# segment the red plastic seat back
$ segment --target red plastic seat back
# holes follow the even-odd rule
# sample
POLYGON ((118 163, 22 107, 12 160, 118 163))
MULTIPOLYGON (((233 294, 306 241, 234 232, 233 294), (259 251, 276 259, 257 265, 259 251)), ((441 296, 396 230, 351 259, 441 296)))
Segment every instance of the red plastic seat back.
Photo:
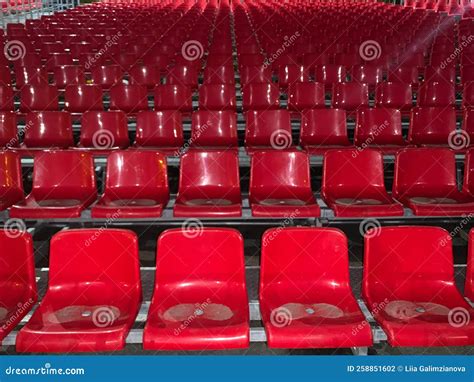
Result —
POLYGON ((199 108, 202 110, 236 110, 236 102, 235 87, 234 85, 218 84, 202 84, 199 89, 199 108))
POLYGON ((346 110, 356 110, 361 107, 365 107, 369 105, 369 92, 368 85, 360 83, 352 82, 346 83, 336 83, 333 85, 332 100, 332 105, 334 108, 338 108, 346 110))
POLYGON ((334 65, 328 64, 330 65, 319 65, 315 66, 315 81, 320 82, 326 84, 330 84, 342 82, 346 82, 346 67, 339 65, 334 65))
POLYGON ((195 66, 191 65, 176 65, 168 70, 168 74, 166 76, 166 84, 177 85, 181 85, 193 87, 197 87, 198 83, 198 72, 195 66))
POLYGON ((290 114, 287 110, 259 110, 255 111, 250 111, 245 114, 246 122, 245 141, 245 145, 249 147, 254 146, 258 146, 277 149, 282 149, 289 148, 292 144, 292 134, 290 114))
POLYGON ((43 85, 26 85, 22 88, 21 93, 21 97, 20 110, 24 112, 31 111, 52 111, 59 110, 59 95, 57 87, 49 85, 41 84, 43 85))
POLYGON ((457 190, 455 156, 451 150, 442 148, 423 148, 421 149, 405 149, 399 152, 396 157, 393 187, 392 192, 395 199, 402 199, 408 197, 447 197, 457 190), (416 162, 416 166, 412 165, 416 162))
POLYGON ((0 66, 0 85, 3 86, 10 86, 12 85, 12 81, 10 69, 8 66, 0 66))
POLYGON ((13 89, 9 86, 0 86, 0 111, 13 111, 14 109, 14 94, 13 89))
POLYGON ((420 144, 437 144, 447 146, 451 140, 450 136, 456 129, 456 110, 452 107, 417 107, 412 110, 411 114, 411 118, 408 138, 411 143, 420 144))
POLYGON ((224 66, 210 66, 209 62, 204 70, 203 77, 203 84, 227 84, 231 85, 235 84, 235 73, 233 67, 228 65, 224 66))
POLYGON ((141 289, 138 247, 138 240, 136 235, 133 231, 114 229, 78 229, 60 232, 53 236, 50 245, 50 266, 48 290, 48 294, 54 295, 67 291, 79 293, 83 289, 87 289, 89 293, 95 293, 112 296, 124 296, 131 298, 141 299, 141 289))
POLYGON ((82 117, 81 126, 80 145, 87 148, 108 149, 115 147, 127 148, 129 144, 127 118, 124 112, 120 111, 90 111, 84 113, 82 117))
POLYGON ((9 151, 0 151, 0 210, 3 210, 24 198, 22 176, 20 157, 17 153, 9 151))
POLYGON ((365 83, 370 85, 374 85, 380 83, 383 79, 383 70, 381 66, 373 65, 357 65, 351 68, 351 77, 352 81, 360 83, 365 83))
POLYGON ((320 83, 306 82, 300 82, 289 85, 288 102, 288 109, 295 111, 302 111, 306 109, 323 108, 325 107, 325 92, 324 85, 320 83))
POLYGON ((280 97, 280 93, 279 88, 275 84, 267 83, 250 83, 243 88, 242 93, 242 104, 244 110, 259 110, 278 109, 280 103, 279 99, 280 97))
POLYGON ((127 113, 135 113, 139 111, 148 109, 148 96, 147 87, 143 85, 126 85, 120 84, 113 86, 110 90, 110 110, 119 110, 123 111, 127 113))
POLYGON ((399 82, 409 84, 416 84, 419 82, 418 69, 416 66, 399 66, 391 70, 388 74, 388 80, 395 83, 399 82))
POLYGON ((125 199, 149 199, 153 200, 160 199, 168 199, 169 195, 166 158, 160 153, 152 151, 121 151, 112 153, 108 156, 107 165, 107 173, 105 191, 105 195, 112 200, 125 199))
POLYGON ((370 145, 402 145, 406 143, 402 135, 402 124, 400 111, 396 109, 390 109, 380 108, 370 109, 360 109, 357 113, 355 137, 355 146, 370 145))
POLYGON ((170 111, 143 111, 138 113, 136 125, 136 145, 140 147, 152 146, 159 147, 178 147, 184 144, 181 116, 178 112, 169 110, 170 111))
POLYGON ((376 89, 375 98, 375 103, 377 107, 397 108, 404 110, 411 109, 413 104, 412 97, 413 97, 412 92, 411 84, 406 83, 402 82, 388 82, 386 83, 382 83, 377 85, 376 89))
POLYGON ((0 112, 0 149, 3 150, 8 148, 17 147, 19 143, 20 139, 17 128, 16 118, 16 114, 13 112, 0 112))
POLYGON ((130 80, 130 84, 135 85, 144 85, 148 88, 153 88, 161 83, 161 74, 159 66, 152 66, 146 65, 144 66, 135 66, 130 69, 129 74, 130 80))
POLYGON ((38 67, 16 67, 15 70, 16 88, 19 89, 26 85, 48 85, 48 74, 44 68, 38 67))
POLYGON ((192 131, 191 135, 192 139, 191 146, 196 147, 233 147, 238 145, 237 124, 236 113, 232 111, 227 110, 225 111, 197 111, 192 114, 192 131))
POLYGON ((302 114, 300 141, 302 146, 311 146, 324 145, 328 146, 335 145, 345 145, 349 144, 347 132, 346 114, 345 110, 337 109, 314 109, 312 110, 305 110, 302 114))
POLYGON ((464 84, 463 89, 462 103, 463 107, 468 108, 474 108, 474 82, 469 82, 464 84))
POLYGON ((87 153, 64 150, 62 151, 46 151, 35 158, 33 176, 33 186, 32 193, 36 200, 40 201, 46 199, 50 200, 59 199, 84 200, 88 198, 94 200, 97 194, 93 159, 91 155, 87 153))
POLYGON ((425 82, 420 85, 417 102, 417 106, 437 107, 455 106, 455 89, 454 84, 445 82, 425 82))
POLYGON ((103 89, 108 89, 117 84, 122 83, 123 71, 119 65, 109 65, 107 66, 97 66, 92 68, 91 73, 93 85, 94 84, 100 85, 103 89))
POLYGON ((270 68, 260 65, 256 66, 245 66, 240 69, 240 82, 243 87, 248 84, 257 83, 261 83, 268 84, 272 82, 272 72, 270 68))
POLYGON ((466 279, 464 291, 464 295, 472 301, 474 300, 474 231, 472 228, 469 233, 468 252, 468 258, 466 272, 466 279))
POLYGON ((154 93, 155 110, 163 111, 164 110, 178 110, 184 112, 188 112, 192 111, 192 92, 190 87, 181 85, 160 85, 155 88, 154 93))
POLYGON ((430 227, 404 226, 406 227, 390 227, 374 228, 378 231, 373 235, 370 230, 365 236, 364 262, 362 292, 365 299, 369 301, 384 301, 386 297, 390 300, 411 300, 413 288, 417 291, 419 297, 425 294, 428 302, 433 294, 442 288, 454 285, 454 273, 452 247, 449 233, 442 228, 430 227))
POLYGON ((252 154, 251 160, 250 193, 253 201, 261 201, 266 200, 270 196, 271 199, 286 199, 290 194, 294 199, 307 200, 311 192, 311 185, 308 155, 302 152, 294 151, 259 151, 252 154))
POLYGON ((85 84, 85 73, 83 68, 79 66, 73 65, 68 65, 64 66, 59 66, 54 69, 54 83, 58 88, 63 89, 67 87, 68 85, 72 85, 85 84))
POLYGON ((98 85, 92 85, 81 84, 77 85, 68 85, 65 90, 65 110, 74 113, 79 113, 89 111, 103 110, 103 103, 102 101, 103 97, 102 88, 98 85))
POLYGON ((225 194, 225 199, 231 203, 241 203, 238 156, 236 152, 228 150, 226 151, 214 150, 210 151, 196 150, 191 150, 184 154, 181 159, 179 186, 179 193, 178 197, 182 203, 185 201, 190 202, 194 199, 221 199, 225 194))
POLYGON ((26 125, 24 139, 24 144, 29 148, 68 148, 74 146, 72 127, 72 122, 70 114, 66 112, 54 111, 47 111, 43 112, 28 113, 26 117, 26 125))

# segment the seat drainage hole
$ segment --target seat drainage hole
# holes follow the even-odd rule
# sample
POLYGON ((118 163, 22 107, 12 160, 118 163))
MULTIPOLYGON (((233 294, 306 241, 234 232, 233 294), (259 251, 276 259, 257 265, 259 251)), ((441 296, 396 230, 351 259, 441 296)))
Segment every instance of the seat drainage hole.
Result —
POLYGON ((314 309, 310 308, 308 308, 305 310, 307 314, 311 315, 315 313, 314 309))
POLYGON ((201 309, 196 309, 194 312, 194 313, 196 316, 200 316, 204 314, 204 311, 201 309))
POLYGON ((422 307, 418 307, 414 310, 418 313, 424 313, 427 311, 422 307))
POLYGON ((92 312, 90 311, 83 311, 81 314, 82 317, 90 317, 92 314, 92 312))

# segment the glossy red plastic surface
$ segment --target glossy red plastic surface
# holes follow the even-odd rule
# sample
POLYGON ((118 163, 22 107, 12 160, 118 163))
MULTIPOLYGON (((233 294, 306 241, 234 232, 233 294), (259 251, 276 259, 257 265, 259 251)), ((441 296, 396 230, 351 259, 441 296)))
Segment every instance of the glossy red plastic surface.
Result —
POLYGON ((236 114, 234 111, 227 110, 223 111, 198 111, 193 113, 192 116, 191 147, 219 147, 223 148, 232 147, 238 147, 238 141, 236 114))
POLYGON ((383 69, 381 66, 373 65, 357 65, 351 68, 351 77, 352 81, 359 83, 365 83, 371 85, 375 85, 382 82, 383 78, 383 69))
POLYGON ((245 113, 246 124, 245 137, 245 144, 248 151, 253 151, 261 149, 278 149, 276 150, 286 149, 292 146, 292 134, 290 114, 287 110, 259 110, 255 111, 249 111, 245 113))
POLYGON ((113 86, 122 82, 123 72, 122 68, 118 65, 109 65, 105 66, 97 66, 92 68, 91 72, 92 80, 93 84, 100 85, 104 89, 109 89, 113 86))
POLYGON ((160 85, 155 88, 154 93, 155 110, 161 111, 166 110, 178 110, 182 112, 190 112, 193 110, 192 103, 192 91, 190 87, 183 85, 160 85))
POLYGON ((58 100, 59 96, 58 90, 56 86, 46 85, 27 85, 22 88, 20 98, 21 98, 20 107, 20 111, 24 112, 35 111, 50 111, 59 110, 59 104, 58 100))
POLYGON ((67 218, 80 217, 82 211, 95 201, 97 197, 93 159, 90 154, 76 151, 45 151, 35 158, 33 174, 33 187, 31 193, 22 201, 11 207, 10 212, 11 217, 26 219, 67 218))
POLYGON ((12 80, 10 68, 7 66, 0 66, 0 85, 3 86, 11 86, 12 84, 12 80))
POLYGON ((280 228, 267 230, 263 236, 259 294, 260 300, 260 308, 267 336, 267 343, 270 348, 338 348, 372 346, 372 333, 369 325, 365 325, 365 319, 350 288, 347 237, 338 229, 324 228, 280 228), (363 330, 353 330, 361 326, 363 330))
MULTIPOLYGON (((474 108, 474 82, 469 82, 465 84, 464 84, 463 88, 462 101, 462 106, 465 108, 474 108)), ((474 68, 472 68, 473 70, 474 72, 474 68)))
POLYGON ((9 151, 0 151, 0 211, 3 211, 24 198, 20 157, 17 153, 9 151))
POLYGON ((16 326, 31 309, 37 301, 37 295, 35 275, 33 240, 30 234, 26 232, 7 230, 0 230, 0 261, 2 265, 0 268, 0 301, 2 317, 0 321, 0 343, 16 326))
POLYGON ((81 125, 80 146, 91 149, 103 150, 107 150, 115 148, 125 148, 129 146, 129 141, 127 119, 126 114, 122 111, 87 111, 82 116, 81 125))
POLYGON ((324 200, 334 212, 336 216, 348 217, 403 216, 403 208, 401 204, 392 199, 385 189, 383 159, 381 152, 367 148, 360 151, 356 149, 334 150, 328 151, 324 157, 322 188, 321 192, 324 200))
POLYGON ((377 85, 376 89, 375 98, 375 105, 378 107, 382 107, 405 110, 409 110, 413 107, 412 94, 412 89, 411 84, 402 82, 385 82, 377 85))
POLYGON ((189 86, 193 88, 197 87, 198 83, 198 72, 195 66, 191 65, 177 65, 171 68, 170 68, 166 76, 166 84, 174 85, 189 86))
POLYGON ((234 85, 218 84, 202 84, 199 89, 199 110, 236 110, 236 102, 235 87, 234 85))
POLYGON ((155 218, 160 216, 169 199, 169 192, 167 178, 166 158, 161 153, 150 151, 121 151, 110 154, 107 161, 106 183, 104 193, 92 208, 92 218, 109 218, 113 216, 120 218, 155 218))
POLYGON ((469 298, 471 302, 474 301, 474 229, 471 229, 469 233, 468 250, 468 255, 466 272, 466 276, 464 292, 465 297, 469 298))
POLYGON ((320 155, 329 149, 336 148, 342 148, 351 145, 347 135, 346 112, 340 109, 313 109, 303 111, 302 116, 300 138, 300 145, 311 154, 320 155))
POLYGON ((213 66, 208 63, 207 64, 203 74, 203 84, 235 84, 235 73, 233 67, 228 65, 220 66, 213 66))
POLYGON ((365 237, 365 247, 362 292, 364 299, 372 314, 388 336, 388 341, 391 346, 461 346, 474 344, 474 311, 463 298, 455 284, 451 236, 446 230, 436 227, 420 227, 407 226, 375 228, 376 232, 370 230, 365 237), (467 315, 467 325, 459 325, 453 318, 457 312, 465 310, 467 315))
POLYGON ((148 109, 148 96, 147 87, 144 85, 123 85, 122 84, 113 86, 110 90, 110 110, 119 110, 123 111, 127 113, 135 113, 139 111, 146 110, 148 109))
POLYGON ((278 83, 281 88, 286 88, 290 85, 300 82, 305 82, 309 81, 309 72, 308 68, 302 65, 290 64, 288 65, 280 65, 278 69, 278 83))
POLYGON ((40 304, 29 321, 18 334, 16 344, 17 352, 92 352, 121 350, 125 345, 125 340, 138 312, 142 298, 138 250, 138 240, 136 234, 131 231, 114 229, 84 229, 61 232, 53 237, 50 244, 50 265, 48 289, 40 304))
POLYGON ((316 217, 320 215, 320 209, 311 188, 311 182, 309 164, 309 158, 306 153, 295 151, 273 150, 275 151, 256 151, 251 158, 251 166, 249 199, 253 216, 260 217, 316 217))
POLYGON ((78 85, 69 85, 66 87, 64 95, 65 99, 65 110, 74 113, 82 113, 88 111, 92 111, 103 110, 103 97, 102 88, 98 85, 92 85, 80 84, 78 85))
POLYGON ((74 146, 72 127, 72 122, 70 114, 66 112, 56 111, 47 111, 43 112, 28 113, 26 116, 26 125, 23 143, 28 148, 68 148, 74 146))
POLYGON ((48 75, 47 70, 39 66, 37 67, 15 67, 16 88, 19 89, 23 88, 26 85, 48 85, 48 75))
POLYGON ((157 247, 157 260, 155 286, 153 297, 144 331, 143 345, 145 350, 213 350, 239 348, 249 347, 249 319, 248 300, 245 282, 245 275, 243 238, 238 231, 230 229, 202 228, 196 236, 194 231, 184 229, 169 229, 159 236, 157 247), (212 243, 213 250, 209 251, 209 243, 212 243))
POLYGON ((335 108, 343 109, 347 111, 354 111, 362 107, 368 107, 369 103, 369 89, 367 84, 352 82, 346 83, 336 83, 333 85, 332 100, 332 107, 335 108))
POLYGON ((152 66, 147 65, 143 66, 135 66, 131 68, 129 73, 130 83, 133 85, 144 85, 148 87, 146 88, 153 89, 155 86, 160 84, 161 78, 160 68, 157 66, 152 66))
POLYGON ((271 69, 262 65, 256 66, 245 66, 240 69, 240 81, 242 86, 253 83, 261 83, 268 84, 272 82, 272 74, 271 69))
POLYGON ((376 148, 387 154, 394 153, 408 144, 403 137, 402 132, 402 123, 400 111, 396 109, 380 108, 370 109, 360 109, 357 113, 354 143, 360 150, 368 147, 376 148))
POLYGON ((14 111, 14 94, 13 89, 9 86, 0 86, 0 111, 14 111))
POLYGON ((456 176, 455 154, 452 150, 441 148, 424 148, 420 149, 405 149, 399 152, 396 157, 392 196, 414 211, 415 215, 424 216, 460 216, 464 214, 474 213, 474 197, 462 193, 458 190, 456 176))
POLYGON ((406 66, 399 66, 389 71, 388 76, 388 80, 393 83, 397 83, 399 82, 407 84, 417 84, 419 81, 419 77, 418 68, 415 66, 408 65, 406 66))
POLYGON ((2 150, 10 148, 13 148, 18 146, 20 142, 20 137, 18 136, 17 121, 17 115, 13 112, 0 112, 0 147, 2 150))
POLYGON ((275 84, 267 83, 251 83, 244 86, 242 92, 242 104, 244 110, 259 110, 278 109, 280 103, 279 99, 280 97, 280 93, 279 88, 275 84))
POLYGON ((319 83, 307 82, 297 82, 289 86, 288 95, 288 109, 292 111, 302 111, 306 109, 325 108, 325 91, 324 84, 319 83))
POLYGON ((241 201, 238 154, 231 150, 222 151, 215 150, 207 151, 191 150, 182 156, 180 170, 179 190, 173 214, 178 217, 241 217, 241 201))
POLYGON ((410 123, 408 138, 410 143, 421 145, 438 145, 447 146, 451 141, 450 136, 456 129, 456 110, 452 107, 417 107, 412 109, 410 123))
POLYGON ((346 67, 339 65, 327 64, 329 65, 316 65, 314 71, 315 69, 315 81, 330 85, 332 84, 346 81, 346 67))
POLYGON ((455 106, 455 87, 453 83, 445 82, 438 82, 430 82, 422 83, 419 89, 417 102, 417 106, 436 107, 440 107, 455 106))
POLYGON ((76 85, 85 83, 85 73, 83 68, 79 66, 73 65, 67 65, 65 66, 59 66, 54 69, 54 84, 60 89, 65 89, 69 85, 76 85))
POLYGON ((183 132, 181 116, 177 111, 166 110, 168 111, 142 111, 137 114, 135 146, 143 148, 155 148, 160 151, 166 153, 176 153, 184 144, 183 132))

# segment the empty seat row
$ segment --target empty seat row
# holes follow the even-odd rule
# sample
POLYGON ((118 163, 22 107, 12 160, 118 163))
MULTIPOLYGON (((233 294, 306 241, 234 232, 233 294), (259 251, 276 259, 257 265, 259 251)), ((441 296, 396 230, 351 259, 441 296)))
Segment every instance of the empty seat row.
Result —
MULTIPOLYGON (((24 197, 19 156, 12 152, 0 152, 1 210, 8 209, 10 217, 26 219, 65 218, 76 218, 81 216, 82 211, 92 205, 92 218, 106 218, 114 214, 119 218, 155 218, 160 216, 169 199, 166 159, 162 154, 152 151, 118 151, 109 155, 104 193, 97 202, 97 189, 92 156, 86 153, 65 150, 61 151, 47 151, 35 157, 32 192, 24 197)), ((324 158, 323 178, 321 196, 337 216, 400 216, 404 214, 403 205, 419 216, 459 216, 474 212, 474 151, 467 152, 463 190, 459 190, 457 185, 455 155, 448 149, 423 149, 402 149, 396 157, 392 196, 387 192, 384 183, 383 157, 379 151, 368 149, 358 150, 352 149, 328 151, 324 158)), ((254 152, 251 159, 249 201, 253 216, 274 218, 292 216, 299 218, 318 217, 321 212, 311 185, 309 158, 303 151, 273 151, 254 152)), ((242 213, 242 199, 240 185, 238 155, 233 151, 210 151, 192 150, 181 157, 179 189, 174 206, 174 216, 179 217, 240 217, 242 213)))
MULTIPOLYGON (((19 352, 90 352, 119 350, 124 348, 127 336, 136 319, 142 300, 137 235, 131 231, 115 229, 80 229, 60 232, 51 239, 48 288, 44 297, 16 338, 16 347, 19 352)), ((248 347, 250 330, 248 297, 246 289, 243 238, 235 229, 201 228, 199 235, 190 235, 186 228, 166 230, 158 239, 155 287, 143 334, 143 348, 150 350, 216 350, 248 347)), ((364 347, 373 345, 372 331, 354 296, 350 285, 347 238, 340 230, 329 228, 281 228, 267 230, 262 238, 259 297, 261 317, 266 330, 268 346, 272 348, 335 348, 364 347)), ((451 238, 447 231, 436 227, 387 227, 378 229, 376 235, 369 231, 365 237, 365 249, 362 294, 369 309, 386 333, 391 346, 449 346, 474 345, 474 312, 455 285, 451 238), (467 315, 461 325, 452 320, 452 314, 461 311, 467 315)), ((1 230, 0 235, 0 255, 6 264, 1 273, 3 315, 0 341, 13 330, 34 305, 37 299, 31 236, 27 233, 1 230)), ((469 261, 465 292, 466 297, 473 298, 474 231, 469 236, 469 261)))

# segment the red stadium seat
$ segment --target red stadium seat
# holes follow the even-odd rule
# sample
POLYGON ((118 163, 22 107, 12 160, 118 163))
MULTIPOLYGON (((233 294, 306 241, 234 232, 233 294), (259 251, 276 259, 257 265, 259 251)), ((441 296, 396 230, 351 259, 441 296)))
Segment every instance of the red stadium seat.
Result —
POLYGON ((110 90, 110 110, 119 110, 123 111, 127 113, 136 113, 140 111, 148 109, 148 96, 147 87, 143 85, 128 85, 120 84, 113 86, 110 90))
POLYGON ((0 66, 0 86, 11 86, 12 84, 12 80, 10 68, 7 66, 0 66))
POLYGON ((381 83, 383 79, 383 69, 381 66, 373 65, 357 65, 352 68, 350 74, 353 82, 362 83, 370 85, 375 85, 381 83))
POLYGON ((268 84, 272 82, 272 72, 270 68, 261 65, 256 66, 245 66, 240 69, 240 82, 242 86, 249 84, 254 84, 261 83, 268 84))
POLYGON ((316 217, 320 216, 320 209, 311 188, 309 165, 309 158, 305 153, 296 151, 260 151, 252 154, 251 163, 250 186, 249 199, 253 217, 316 217))
POLYGON ((224 151, 214 150, 210 151, 192 150, 182 156, 181 161, 179 190, 173 214, 177 217, 241 217, 241 197, 239 179, 239 166, 237 153, 232 151, 224 151))
POLYGON ((418 84, 419 80, 419 74, 417 66, 399 66, 389 71, 388 76, 388 80, 393 83, 399 83, 399 82, 412 85, 418 84))
POLYGON ((336 83, 345 82, 346 80, 346 70, 344 66, 338 65, 328 64, 330 65, 315 65, 315 81, 323 83, 331 89, 332 84, 336 83))
POLYGON ((259 110, 278 109, 280 104, 279 97, 280 99, 280 93, 279 89, 275 84, 267 83, 250 83, 243 88, 242 93, 242 106, 244 110, 259 110))
POLYGON ((302 65, 291 64, 289 65, 280 65, 278 71, 278 83, 280 87, 284 89, 293 84, 300 82, 309 82, 309 72, 308 68, 302 65))
POLYGON ((45 111, 43 112, 34 112, 26 114, 26 125, 23 143, 26 148, 31 149, 44 149, 61 148, 66 149, 74 146, 74 142, 72 128, 72 123, 70 114, 66 112, 56 111, 45 111))
POLYGON ((53 53, 48 56, 46 60, 46 68, 48 72, 54 72, 56 68, 67 65, 68 66, 73 65, 73 58, 71 54, 69 53, 53 53))
POLYGON ((135 85, 144 85, 148 87, 146 88, 153 89, 157 85, 161 84, 161 74, 159 66, 150 66, 144 65, 146 66, 135 66, 130 69, 129 76, 130 80, 130 84, 135 85))
POLYGON ((462 193, 458 190, 456 176, 455 155, 452 150, 441 148, 424 148, 420 149, 406 149, 399 152, 396 157, 394 178, 392 194, 394 198, 400 201, 406 206, 412 209, 415 215, 420 216, 460 216, 464 214, 474 213, 474 197, 462 193))
POLYGON ((339 109, 314 109, 303 111, 302 115, 300 139, 300 145, 309 153, 315 155, 322 155, 327 149, 341 148, 351 145, 347 134, 346 111, 339 109))
POLYGON ((410 143, 418 145, 438 145, 447 146, 450 142, 451 136, 456 129, 456 112, 454 108, 450 107, 418 107, 412 109, 409 133, 408 138, 410 143))
POLYGON ((6 210, 9 207, 23 199, 24 195, 23 191, 22 174, 20 157, 17 153, 9 151, 0 151, 0 211, 6 210))
POLYGON ((18 352, 91 352, 121 350, 125 345, 125 339, 134 322, 139 310, 142 297, 138 250, 138 240, 136 234, 130 231, 114 229, 101 230, 97 229, 84 229, 80 230, 70 230, 58 233, 52 238, 50 246, 50 265, 48 289, 41 303, 29 321, 18 334, 16 346, 18 352))
POLYGON ((178 110, 182 112, 192 112, 193 108, 192 103, 192 92, 190 87, 181 85, 160 85, 155 88, 154 93, 155 110, 163 111, 164 110, 178 110))
POLYGON ((376 148, 387 154, 392 154, 406 146, 407 143, 403 137, 402 132, 402 124, 400 111, 396 109, 390 109, 380 108, 370 109, 360 109, 357 114, 354 142, 359 152, 367 147, 376 148))
POLYGON ((98 152, 117 148, 123 149, 129 147, 129 141, 127 119, 126 114, 121 111, 88 111, 83 114, 81 122, 80 147, 85 148, 98 150, 98 152))
POLYGON ((0 111, 14 111, 14 94, 13 89, 9 86, 4 86, 0 85, 0 111))
POLYGON ((0 147, 2 150, 10 148, 14 148, 18 146, 19 142, 19 136, 17 126, 17 115, 13 112, 0 112, 0 147))
POLYGON ((300 112, 306 109, 325 108, 325 89, 323 84, 310 82, 299 82, 290 85, 288 93, 288 109, 292 111, 296 111, 300 112))
POLYGON ((266 231, 262 239, 262 254, 259 295, 262 318, 267 336, 267 343, 270 348, 328 348, 363 347, 372 345, 372 335, 370 326, 364 324, 365 318, 359 307, 350 287, 348 249, 347 239, 343 233, 337 229, 327 228, 274 228, 266 231), (363 327, 354 334, 354 327, 363 327))
POLYGON ((378 107, 383 107, 397 109, 404 111, 410 110, 413 106, 412 96, 412 89, 410 84, 401 82, 389 82, 383 83, 377 85, 376 89, 375 98, 375 105, 378 107))
POLYGON ((474 344, 474 323, 468 319, 466 325, 453 325, 452 316, 459 310, 467 312, 468 318, 474 314, 473 310, 463 298, 455 285, 452 248, 449 232, 437 227, 408 227, 388 227, 376 228, 376 234, 367 233, 365 239, 365 247, 362 292, 364 299, 372 314, 387 335, 389 344, 393 346, 461 346, 474 344))
POLYGON ((235 84, 235 73, 233 67, 228 65, 224 66, 211 66, 210 67, 208 63, 204 70, 203 77, 203 84, 226 84, 231 85, 235 84))
POLYGON ((80 217, 82 211, 95 201, 97 197, 93 159, 89 154, 76 151, 68 151, 46 151, 35 158, 33 176, 33 187, 31 193, 22 201, 11 207, 10 212, 10 217, 25 219, 66 218, 75 218, 80 217))
POLYGON ((74 85, 85 84, 85 73, 83 68, 79 66, 71 65, 67 65, 65 66, 59 66, 54 69, 54 84, 60 89, 65 89, 69 85, 74 85))
POLYGON ((137 114, 136 129, 136 135, 135 146, 141 148, 152 148, 166 154, 174 153, 177 155, 180 149, 184 144, 183 132, 181 116, 178 112, 169 110, 167 111, 142 111, 137 114))
POLYGON ((103 97, 102 88, 98 85, 91 85, 82 84, 78 85, 69 85, 66 87, 64 95, 65 99, 65 110, 66 110, 72 113, 82 113, 88 111, 94 111, 103 110, 103 97))
POLYGON ((194 231, 186 228, 168 230, 159 236, 157 247, 157 267, 153 297, 144 331, 143 344, 145 350, 214 350, 238 348, 247 348, 249 344, 249 319, 248 300, 245 282, 244 252, 243 239, 238 231, 230 229, 204 228, 196 236, 194 231), (182 330, 184 323, 191 317, 195 318, 182 330), (209 252, 209 243, 213 243, 213 250, 209 252))
POLYGON ((440 107, 455 106, 455 89, 454 84, 442 81, 444 82, 432 82, 422 83, 419 89, 417 102, 417 106, 436 107, 440 107))
POLYGON ((2 314, 2 318, 0 321, 0 343, 20 322, 36 303, 37 299, 37 293, 35 275, 33 240, 29 233, 10 229, 8 230, 0 230, 0 257, 2 262, 2 266, 0 272, 1 298, 0 302, 2 314))
POLYGON ((121 151, 112 153, 108 158, 106 181, 104 193, 93 207, 91 213, 93 218, 108 218, 113 215, 119 218, 156 218, 160 216, 169 199, 169 192, 167 180, 167 172, 166 159, 159 153, 151 151, 121 151))
MULTIPOLYGON (((428 83, 437 82, 449 82, 453 84, 456 82, 456 70, 455 66, 449 66, 443 69, 441 66, 437 65, 435 66, 431 66, 425 67, 424 78, 424 82, 428 83)), ((445 55, 444 57, 445 60, 445 55)))
POLYGON ((43 85, 26 85, 22 88, 20 98, 21 101, 20 106, 20 112, 39 111, 55 111, 59 110, 59 95, 58 90, 56 86, 41 84, 43 85))
POLYGON ((469 82, 464 84, 462 98, 462 106, 465 108, 474 108, 474 82, 469 82))
POLYGON ((92 84, 100 85, 103 89, 108 90, 113 86, 117 84, 121 84, 123 76, 123 71, 120 66, 116 65, 110 65, 106 66, 97 66, 92 68, 91 72, 92 84))
POLYGON ((403 216, 404 212, 402 205, 392 199, 385 189, 383 159, 381 152, 369 149, 365 149, 358 152, 352 148, 343 150, 331 150, 325 154, 324 159, 322 190, 322 195, 325 201, 334 212, 335 216, 348 217, 369 217, 392 216, 403 216))
POLYGON ((199 87, 199 110, 236 110, 236 102, 235 87, 234 85, 216 84, 204 84, 199 87))
POLYGON ((190 65, 176 65, 168 70, 166 77, 166 84, 173 85, 182 85, 191 87, 196 88, 198 84, 198 72, 194 66, 190 65))
POLYGON ((369 107, 369 92, 368 85, 360 83, 352 82, 346 83, 336 83, 333 85, 332 100, 332 107, 334 108, 343 109, 347 111, 354 111, 362 107, 369 107))
POLYGON ((464 291, 464 295, 472 301, 474 301, 474 231, 472 228, 469 233, 468 250, 468 256, 466 272, 466 278, 464 291))
POLYGON ((190 147, 211 148, 219 147, 221 148, 238 147, 238 142, 236 113, 232 111, 227 110, 223 111, 197 111, 192 114, 192 127, 190 143, 190 147))
POLYGON ((49 81, 48 80, 48 74, 44 68, 38 67, 15 67, 15 85, 17 89, 22 89, 26 85, 47 85, 49 81))
POLYGON ((292 146, 292 132, 290 114, 287 110, 258 110, 256 111, 248 111, 245 115, 246 122, 245 139, 245 143, 246 149, 250 152, 257 151, 261 149, 278 149, 276 150, 286 149, 292 146))

